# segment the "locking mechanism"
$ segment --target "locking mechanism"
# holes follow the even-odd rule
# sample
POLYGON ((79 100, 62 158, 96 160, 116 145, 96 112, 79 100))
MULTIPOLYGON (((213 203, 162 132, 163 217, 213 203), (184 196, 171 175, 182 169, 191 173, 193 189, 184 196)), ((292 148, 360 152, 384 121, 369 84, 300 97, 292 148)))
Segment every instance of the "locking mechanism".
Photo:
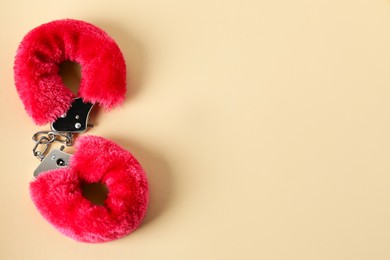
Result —
POLYGON ((81 98, 76 98, 67 112, 51 124, 51 131, 40 131, 34 134, 32 138, 35 143, 33 150, 33 155, 37 157, 41 162, 40 164, 34 172, 34 177, 37 177, 41 173, 50 170, 52 170, 68 166, 70 162, 71 155, 65 152, 64 151, 65 146, 73 146, 74 134, 85 132, 88 127, 93 127, 93 125, 88 123, 89 116, 90 112, 93 107, 93 103, 83 102, 81 98), (60 149, 56 149, 49 152, 49 149, 53 142, 58 142, 63 144, 60 149))
POLYGON ((69 110, 64 114, 51 124, 51 130, 59 132, 82 133, 87 130, 87 127, 92 127, 92 125, 88 125, 88 120, 90 112, 94 104, 88 102, 84 103, 81 98, 76 98, 73 102, 69 110))
POLYGON ((69 165, 71 157, 71 155, 67 153, 63 152, 65 146, 61 146, 60 150, 56 150, 58 149, 52 151, 42 160, 40 164, 34 172, 33 174, 35 178, 41 173, 47 171, 65 167, 69 165))

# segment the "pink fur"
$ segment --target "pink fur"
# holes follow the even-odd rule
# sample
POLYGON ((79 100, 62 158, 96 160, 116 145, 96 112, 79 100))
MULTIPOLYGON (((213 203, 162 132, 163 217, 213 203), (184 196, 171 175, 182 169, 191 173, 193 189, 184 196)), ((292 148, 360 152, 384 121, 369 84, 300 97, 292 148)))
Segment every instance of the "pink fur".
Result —
POLYGON ((49 22, 32 30, 26 35, 18 48, 14 66, 15 82, 19 96, 23 103, 26 111, 33 119, 36 124, 41 125, 53 121, 68 110, 74 97, 73 93, 64 85, 59 74, 59 65, 65 61, 74 61, 81 65, 82 78, 78 92, 78 96, 91 103, 97 103, 107 110, 123 102, 126 90, 126 65, 122 54, 119 48, 112 38, 102 30, 91 24, 78 20, 67 19, 49 22))
POLYGON ((35 204, 42 215, 57 229, 62 233, 78 241, 94 243, 108 241, 122 237, 128 234, 138 226, 145 215, 149 196, 148 186, 145 174, 139 163, 130 153, 111 141, 98 136, 85 136, 78 139, 76 145, 77 149, 71 160, 69 167, 45 172, 38 176, 30 185, 30 193, 35 204), (93 183, 102 182, 108 187, 109 192, 104 206, 95 205, 83 197, 80 186, 81 182, 93 183))

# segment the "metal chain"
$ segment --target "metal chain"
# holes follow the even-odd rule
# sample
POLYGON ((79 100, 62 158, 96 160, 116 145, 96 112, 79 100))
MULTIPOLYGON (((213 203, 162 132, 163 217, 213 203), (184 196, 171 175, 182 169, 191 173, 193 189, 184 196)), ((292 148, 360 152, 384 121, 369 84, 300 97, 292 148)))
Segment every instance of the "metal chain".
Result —
POLYGON ((49 148, 53 142, 58 142, 66 145, 67 146, 71 146, 73 143, 73 134, 68 132, 45 131, 44 131, 39 131, 33 135, 32 139, 35 143, 35 144, 32 151, 34 156, 35 156, 40 160, 42 161, 45 157, 46 153, 47 153, 49 148))

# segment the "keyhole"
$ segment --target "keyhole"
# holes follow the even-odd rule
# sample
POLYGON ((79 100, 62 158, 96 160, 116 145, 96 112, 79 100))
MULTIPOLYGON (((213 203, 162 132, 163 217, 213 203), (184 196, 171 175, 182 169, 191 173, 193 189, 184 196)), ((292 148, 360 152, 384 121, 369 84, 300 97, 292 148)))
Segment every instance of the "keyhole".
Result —
POLYGON ((94 204, 97 205, 104 205, 104 201, 106 200, 109 191, 106 185, 102 183, 83 183, 81 184, 82 194, 83 196, 94 204))
POLYGON ((60 75, 61 77, 64 85, 70 89, 74 94, 75 95, 77 95, 81 79, 81 65, 76 62, 69 61, 65 61, 60 64, 59 76, 60 75))

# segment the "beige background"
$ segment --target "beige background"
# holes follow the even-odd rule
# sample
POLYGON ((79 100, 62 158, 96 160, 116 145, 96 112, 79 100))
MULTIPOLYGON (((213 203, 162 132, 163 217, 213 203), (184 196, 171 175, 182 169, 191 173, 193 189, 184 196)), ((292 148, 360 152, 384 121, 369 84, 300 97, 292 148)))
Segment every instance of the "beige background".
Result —
POLYGON ((1 1, 0 6, 0 117, 1 123, 0 160, 0 259, 293 259, 371 259, 390 259, 390 0, 289 0, 143 1, 1 1), (151 201, 148 215, 142 226, 128 237, 109 243, 94 245, 78 243, 61 235, 43 220, 29 199, 28 186, 38 162, 31 154, 32 145, 31 136, 38 129, 27 116, 17 96, 13 81, 13 58, 19 42, 30 29, 45 22, 66 17, 86 20, 104 29, 116 40, 123 51, 129 68, 129 93, 123 107, 108 113, 102 113, 95 119, 96 127, 88 132, 115 140, 134 153, 147 170, 151 188, 151 201))

